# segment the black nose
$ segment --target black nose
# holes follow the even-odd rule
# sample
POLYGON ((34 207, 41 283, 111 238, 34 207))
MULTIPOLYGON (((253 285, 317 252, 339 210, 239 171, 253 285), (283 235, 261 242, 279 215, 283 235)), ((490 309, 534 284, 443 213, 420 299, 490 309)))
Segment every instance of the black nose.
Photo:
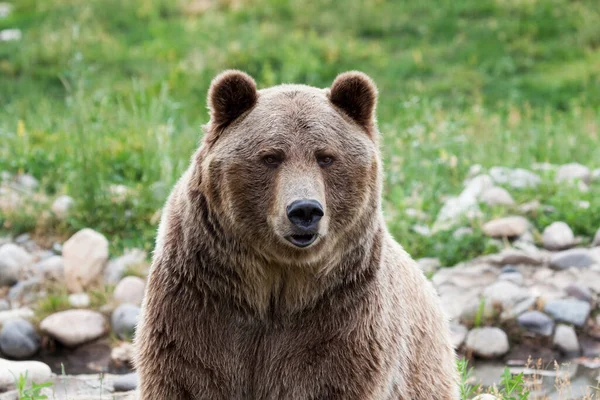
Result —
POLYGON ((315 227, 324 214, 321 204, 315 200, 296 200, 287 207, 287 215, 289 220, 296 226, 307 230, 315 227))

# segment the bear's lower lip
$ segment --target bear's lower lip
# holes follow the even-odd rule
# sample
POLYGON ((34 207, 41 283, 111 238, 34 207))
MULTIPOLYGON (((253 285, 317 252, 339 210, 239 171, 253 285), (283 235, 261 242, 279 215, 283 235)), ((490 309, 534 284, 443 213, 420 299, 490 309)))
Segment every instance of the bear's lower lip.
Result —
POLYGON ((310 245, 317 239, 318 235, 319 234, 307 234, 303 235, 291 235, 285 238, 287 239, 287 240, 296 246, 301 248, 306 247, 310 245))

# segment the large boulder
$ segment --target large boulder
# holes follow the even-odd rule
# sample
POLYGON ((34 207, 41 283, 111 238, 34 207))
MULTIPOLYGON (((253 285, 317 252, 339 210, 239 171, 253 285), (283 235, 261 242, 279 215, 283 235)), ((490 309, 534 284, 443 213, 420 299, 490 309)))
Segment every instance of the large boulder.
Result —
POLYGON ((68 241, 64 243, 63 250, 64 272, 67 286, 70 292, 81 292, 95 282, 101 275, 109 256, 109 244, 107 239, 101 234, 91 229, 86 228, 73 235, 68 241))

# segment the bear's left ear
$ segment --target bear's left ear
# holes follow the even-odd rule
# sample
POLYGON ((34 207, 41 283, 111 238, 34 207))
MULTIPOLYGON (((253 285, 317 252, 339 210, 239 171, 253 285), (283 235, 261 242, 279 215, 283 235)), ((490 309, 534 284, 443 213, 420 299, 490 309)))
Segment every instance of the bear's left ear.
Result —
POLYGON ((219 130, 223 129, 237 118, 256 104, 258 96, 256 84, 252 77, 242 71, 234 70, 229 70, 222 73, 213 79, 208 94, 208 106, 210 110, 210 126, 219 130))
POLYGON ((374 127, 375 117, 375 110, 378 92, 375 84, 366 74, 356 71, 342 73, 337 76, 330 89, 329 97, 331 102, 338 107, 358 124, 371 133, 374 127))

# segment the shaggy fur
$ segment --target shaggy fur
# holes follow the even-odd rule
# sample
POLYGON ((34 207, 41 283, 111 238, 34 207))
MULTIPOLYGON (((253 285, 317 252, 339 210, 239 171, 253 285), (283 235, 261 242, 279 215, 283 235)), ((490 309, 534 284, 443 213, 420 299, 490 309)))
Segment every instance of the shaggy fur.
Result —
POLYGON ((361 72, 342 73, 328 90, 298 85, 284 85, 257 91, 251 77, 236 70, 217 76, 210 89, 211 121, 207 126, 205 138, 187 170, 174 189, 164 209, 136 340, 137 358, 142 400, 188 399, 357 399, 449 400, 458 398, 455 359, 436 293, 409 255, 388 234, 381 214, 381 165, 374 114, 377 92, 371 80, 361 72), (296 199, 315 199, 322 204, 325 214, 319 223, 318 240, 306 248, 297 248, 284 238, 294 232, 284 209, 296 199))

